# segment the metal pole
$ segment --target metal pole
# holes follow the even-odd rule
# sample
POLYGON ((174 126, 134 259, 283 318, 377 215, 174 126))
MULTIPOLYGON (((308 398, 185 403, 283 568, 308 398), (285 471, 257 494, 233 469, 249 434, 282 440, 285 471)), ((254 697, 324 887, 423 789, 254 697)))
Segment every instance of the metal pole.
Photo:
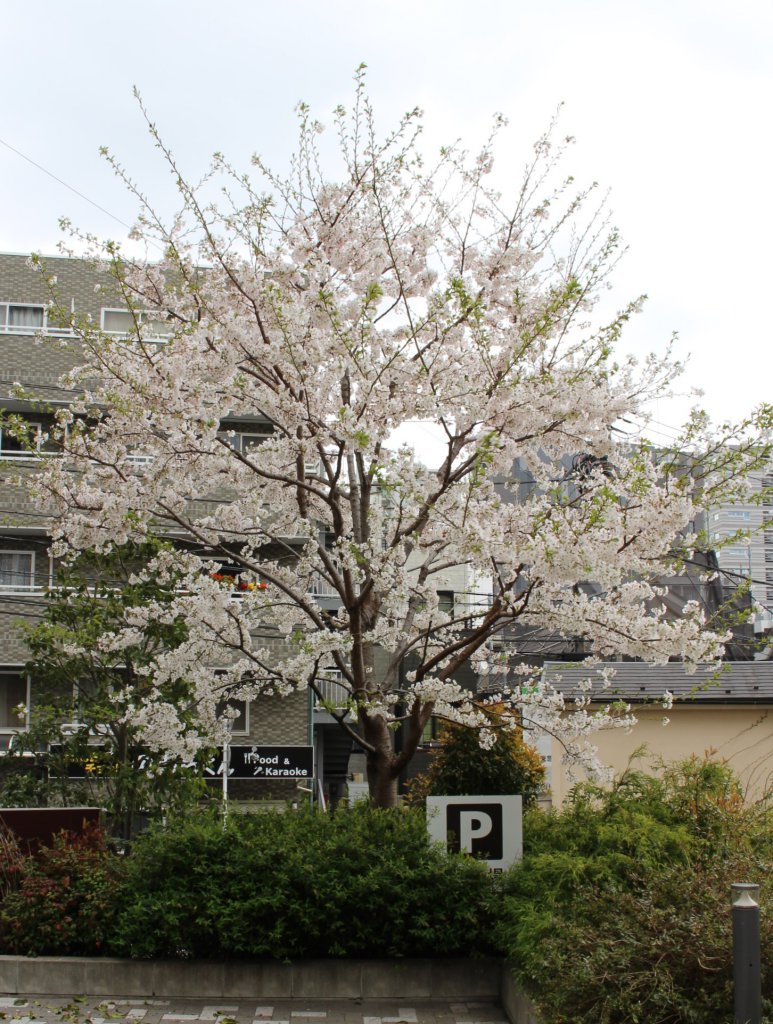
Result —
POLYGON ((227 825, 228 815, 228 776, 229 762, 230 724, 229 722, 228 732, 224 740, 222 758, 222 790, 223 812, 223 828, 225 829, 227 825))
MULTIPOLYGON (((317 754, 315 740, 315 694, 309 685, 308 690, 309 697, 307 710, 308 716, 308 740, 309 744, 312 748, 312 770, 316 778, 317 774, 317 754)), ((309 792, 309 808, 313 811, 314 801, 314 781, 312 780, 311 786, 309 792)))
POLYGON ((734 976, 734 1024, 761 1024, 761 971, 760 948, 760 910, 757 900, 760 886, 750 883, 735 883, 731 885, 732 895, 733 954, 734 976))

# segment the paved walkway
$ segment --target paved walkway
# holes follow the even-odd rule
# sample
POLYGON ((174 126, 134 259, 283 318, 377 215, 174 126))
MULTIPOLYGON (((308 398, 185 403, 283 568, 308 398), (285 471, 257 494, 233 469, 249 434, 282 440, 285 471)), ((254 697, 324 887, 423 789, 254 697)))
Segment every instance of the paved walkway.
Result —
POLYGON ((235 1000, 227 1004, 198 999, 177 999, 31 996, 19 997, 0 997, 0 1020, 8 1024, 109 1024, 190 1024, 194 1022, 211 1022, 215 1024, 508 1024, 501 1006, 488 1002, 453 1002, 433 1001, 419 1002, 413 1006, 400 1005, 395 1001, 365 1000, 275 1000, 273 1005, 257 1005, 255 1000, 235 1000))

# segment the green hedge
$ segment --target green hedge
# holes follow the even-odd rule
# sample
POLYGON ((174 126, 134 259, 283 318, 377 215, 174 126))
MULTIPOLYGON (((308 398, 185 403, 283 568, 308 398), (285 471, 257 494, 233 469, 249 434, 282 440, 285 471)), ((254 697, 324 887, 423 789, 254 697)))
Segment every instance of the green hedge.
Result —
POLYGON ((125 895, 111 943, 112 953, 135 957, 274 958, 480 955, 494 951, 490 939, 493 924, 487 910, 492 883, 484 866, 462 856, 447 857, 428 843, 424 815, 415 811, 382 811, 363 805, 328 817, 303 811, 232 816, 226 830, 217 819, 193 818, 165 831, 155 831, 139 839, 129 860, 125 895))
POLYGON ((462 856, 447 856, 429 843, 423 813, 413 810, 376 810, 364 804, 329 815, 300 811, 233 816, 225 830, 220 819, 202 811, 141 836, 126 859, 110 853, 96 835, 75 842, 62 838, 34 859, 22 856, 13 842, 0 842, 0 952, 38 955, 87 954, 200 959, 506 955, 513 959, 518 979, 538 1006, 543 1024, 725 1024, 732 1021, 732 949, 729 886, 734 880, 761 882, 763 989, 769 1000, 773 989, 773 811, 770 803, 745 806, 730 771, 709 761, 693 761, 665 769, 658 779, 629 770, 609 792, 582 786, 560 813, 527 812, 524 824, 524 862, 503 876, 490 875, 483 865, 462 856))

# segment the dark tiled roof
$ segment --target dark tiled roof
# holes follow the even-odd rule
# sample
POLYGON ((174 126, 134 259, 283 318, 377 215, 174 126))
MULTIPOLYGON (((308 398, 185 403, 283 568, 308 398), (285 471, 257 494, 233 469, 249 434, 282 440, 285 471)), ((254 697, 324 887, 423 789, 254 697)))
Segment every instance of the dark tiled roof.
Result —
POLYGON ((773 704, 773 661, 727 662, 720 665, 701 666, 690 676, 682 663, 651 665, 646 663, 624 662, 582 665, 551 662, 545 664, 543 677, 569 700, 579 696, 584 692, 578 687, 582 681, 590 679, 593 684, 590 694, 597 700, 605 703, 619 698, 631 703, 659 700, 667 689, 678 699, 698 703, 722 704, 727 703, 773 704), (615 673, 607 689, 603 688, 600 671, 606 668, 615 668, 615 673))

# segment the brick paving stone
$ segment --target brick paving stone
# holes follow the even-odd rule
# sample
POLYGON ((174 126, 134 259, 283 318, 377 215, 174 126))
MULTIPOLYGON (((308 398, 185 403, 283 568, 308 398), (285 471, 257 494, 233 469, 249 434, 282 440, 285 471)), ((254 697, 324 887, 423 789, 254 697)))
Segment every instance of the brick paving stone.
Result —
POLYGON ((507 1024, 500 1006, 491 1002, 460 1002, 426 1001, 413 1006, 401 1006, 399 1002, 382 999, 362 1000, 317 1000, 299 999, 275 1000, 273 1004, 257 1004, 257 999, 218 1003, 205 999, 174 999, 64 996, 60 997, 30 996, 21 997, 5 996, 0 998, 4 1024, 192 1024, 216 1024, 220 1021, 233 1020, 237 1024, 507 1024))

